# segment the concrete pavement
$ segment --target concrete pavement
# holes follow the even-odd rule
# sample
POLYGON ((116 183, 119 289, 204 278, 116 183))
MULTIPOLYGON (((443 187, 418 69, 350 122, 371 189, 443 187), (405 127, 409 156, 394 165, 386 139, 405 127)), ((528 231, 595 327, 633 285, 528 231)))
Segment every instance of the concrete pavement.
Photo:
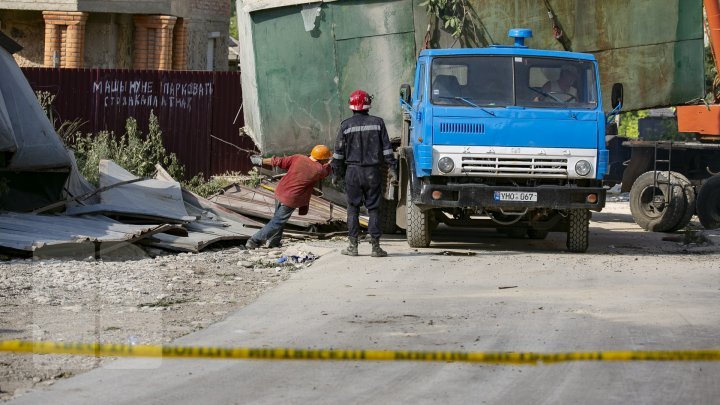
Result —
MULTIPOLYGON (((627 220, 625 212, 610 212, 593 216, 590 252, 576 255, 564 253, 564 235, 554 233, 546 241, 510 240, 488 231, 442 229, 431 249, 416 251, 399 239, 385 244, 392 257, 381 259, 369 258, 369 244, 361 245, 361 257, 349 258, 339 255, 339 248, 220 323, 177 340, 175 344, 266 347, 555 352, 560 351, 693 349, 720 347, 720 269, 716 250, 687 255, 687 247, 661 241, 662 235, 643 232, 627 220), (435 254, 448 249, 477 252, 475 256, 448 256, 435 254)), ((126 359, 24 395, 11 404, 115 404, 376 403, 601 404, 624 403, 715 403, 720 396, 720 363, 574 363, 538 366, 524 366, 445 363, 179 360, 126 359)))

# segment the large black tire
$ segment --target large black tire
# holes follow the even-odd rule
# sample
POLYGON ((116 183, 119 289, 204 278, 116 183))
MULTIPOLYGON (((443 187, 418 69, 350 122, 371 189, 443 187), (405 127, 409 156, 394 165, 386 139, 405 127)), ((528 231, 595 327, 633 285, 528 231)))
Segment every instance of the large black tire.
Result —
POLYGON ((714 176, 707 179, 700 189, 697 198, 697 207, 696 207, 698 218, 705 229, 715 229, 720 228, 720 176, 714 176))
POLYGON ((674 232, 685 228, 690 222, 696 211, 696 193, 694 187, 684 175, 676 172, 671 172, 671 174, 680 184, 683 189, 685 204, 685 210, 677 224, 670 228, 667 232, 674 232))
POLYGON ((407 216, 406 238, 409 246, 416 248, 429 247, 431 240, 431 233, 429 216, 433 212, 424 212, 412 202, 410 186, 410 181, 408 181, 406 192, 407 204, 406 208, 407 216))
POLYGON ((585 209, 574 209, 569 211, 568 222, 567 240, 566 244, 568 251, 575 253, 584 253, 588 249, 589 243, 589 223, 591 215, 589 210, 585 209))
POLYGON ((649 171, 639 176, 632 186, 630 193, 630 207, 633 218, 638 225, 647 231, 658 232, 668 232, 679 223, 686 213, 686 198, 681 182, 672 174, 668 182, 667 172, 657 171, 649 171), (655 184, 655 176, 657 176, 657 188, 655 184), (668 195, 669 201, 665 202, 668 195))
POLYGON ((383 234, 393 234, 397 231, 396 218, 396 201, 390 200, 386 200, 383 198, 381 198, 380 208, 379 212, 380 216, 380 227, 383 234))

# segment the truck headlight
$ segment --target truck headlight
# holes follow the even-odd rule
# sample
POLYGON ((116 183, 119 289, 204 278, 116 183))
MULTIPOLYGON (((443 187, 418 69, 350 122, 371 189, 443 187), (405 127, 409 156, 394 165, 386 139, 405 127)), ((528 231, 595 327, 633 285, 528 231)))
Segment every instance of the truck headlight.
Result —
POLYGON ((583 176, 587 176, 592 170, 592 164, 585 160, 580 160, 576 163, 575 168, 575 170, 578 175, 583 176))
POLYGON ((443 173, 449 173, 453 171, 454 167, 454 162, 451 158, 447 157, 443 157, 438 160, 437 166, 438 164, 438 169, 443 173))

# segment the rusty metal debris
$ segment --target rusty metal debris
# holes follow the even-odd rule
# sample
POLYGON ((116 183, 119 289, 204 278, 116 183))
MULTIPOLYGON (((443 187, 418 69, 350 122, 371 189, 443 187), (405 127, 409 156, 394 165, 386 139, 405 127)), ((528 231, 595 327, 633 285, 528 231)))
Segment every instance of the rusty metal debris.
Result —
MULTIPOLYGON (((251 187, 238 184, 230 185, 221 192, 209 198, 209 200, 238 213, 268 221, 273 216, 276 202, 274 195, 275 183, 264 183, 257 187, 251 187)), ((302 216, 296 211, 291 217, 287 224, 315 232, 341 230, 345 228, 347 212, 343 207, 317 196, 313 195, 311 199, 308 214, 302 216)))

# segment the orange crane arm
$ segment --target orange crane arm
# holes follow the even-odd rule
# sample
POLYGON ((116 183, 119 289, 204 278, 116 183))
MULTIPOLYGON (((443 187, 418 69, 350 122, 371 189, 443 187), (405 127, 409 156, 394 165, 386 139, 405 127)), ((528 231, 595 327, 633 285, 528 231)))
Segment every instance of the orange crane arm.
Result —
MULTIPOLYGON (((720 141, 720 104, 707 105, 700 105, 678 106, 677 109, 678 131, 698 133, 701 141, 720 141)), ((703 0, 705 10, 707 18, 710 43, 712 48, 714 61, 717 72, 720 72, 719 60, 720 52, 720 5, 718 0, 703 0)))

